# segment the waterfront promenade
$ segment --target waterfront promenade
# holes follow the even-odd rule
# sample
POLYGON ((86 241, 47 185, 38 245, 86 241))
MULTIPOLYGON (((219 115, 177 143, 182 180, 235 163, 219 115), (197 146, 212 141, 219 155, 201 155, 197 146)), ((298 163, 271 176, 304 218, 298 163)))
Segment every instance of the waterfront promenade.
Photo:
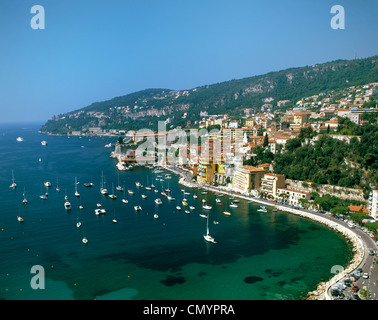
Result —
MULTIPOLYGON (((220 187, 200 184, 193 182, 191 173, 175 168, 163 166, 163 168, 180 175, 179 183, 190 188, 202 188, 217 193, 225 194, 269 206, 274 206, 278 210, 287 212, 305 217, 326 225, 345 236, 352 243, 353 247, 354 257, 348 266, 344 269, 337 268, 338 272, 327 282, 319 284, 316 290, 308 294, 308 299, 315 300, 333 300, 331 293, 331 287, 337 283, 344 280, 349 274, 360 268, 362 269, 362 273, 368 273, 368 279, 360 278, 352 284, 359 287, 359 289, 366 288, 368 292, 367 300, 374 300, 378 299, 378 269, 375 264, 376 256, 368 254, 372 250, 377 253, 377 244, 364 232, 357 228, 350 228, 346 222, 335 218, 330 215, 311 211, 304 209, 295 209, 289 205, 279 204, 270 200, 263 199, 245 195, 220 187)), ((350 288, 344 290, 345 297, 354 299, 359 298, 350 288)), ((331 275, 334 270, 330 270, 331 275)))

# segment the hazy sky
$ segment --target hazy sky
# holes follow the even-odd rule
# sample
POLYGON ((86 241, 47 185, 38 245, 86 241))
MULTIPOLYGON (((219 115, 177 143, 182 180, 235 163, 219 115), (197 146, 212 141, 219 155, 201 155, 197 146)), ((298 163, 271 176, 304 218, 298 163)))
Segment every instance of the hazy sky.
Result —
POLYGON ((363 58, 378 54, 378 0, 355 1, 297 0, 136 0, 0 0, 0 122, 6 122, 46 120, 55 115, 84 107, 92 103, 148 88, 189 89, 197 86, 257 75, 272 71, 341 59, 363 58), (332 5, 342 5, 345 10, 345 30, 333 30, 329 22, 333 16, 330 12, 332 5), (30 23, 34 15, 30 11, 35 4, 43 6, 45 13, 45 30, 33 30, 30 23))

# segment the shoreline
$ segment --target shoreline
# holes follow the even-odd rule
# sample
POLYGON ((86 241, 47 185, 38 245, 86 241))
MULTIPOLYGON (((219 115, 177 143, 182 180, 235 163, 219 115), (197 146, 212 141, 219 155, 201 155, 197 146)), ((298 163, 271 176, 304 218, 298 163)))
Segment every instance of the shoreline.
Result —
POLYGON ((178 183, 190 188, 201 188, 209 191, 216 192, 236 197, 277 208, 278 210, 298 215, 302 217, 307 218, 327 226, 329 228, 341 234, 344 238, 350 242, 352 246, 353 256, 347 267, 340 272, 336 274, 326 282, 320 282, 315 290, 307 293, 306 300, 332 300, 332 298, 329 294, 329 288, 342 279, 348 274, 355 270, 363 263, 366 256, 366 248, 363 242, 356 233, 337 222, 330 219, 325 216, 321 216, 304 210, 296 209, 273 203, 260 199, 247 196, 226 190, 219 189, 215 187, 200 184, 196 182, 187 181, 187 177, 182 171, 164 166, 159 166, 180 176, 178 183))

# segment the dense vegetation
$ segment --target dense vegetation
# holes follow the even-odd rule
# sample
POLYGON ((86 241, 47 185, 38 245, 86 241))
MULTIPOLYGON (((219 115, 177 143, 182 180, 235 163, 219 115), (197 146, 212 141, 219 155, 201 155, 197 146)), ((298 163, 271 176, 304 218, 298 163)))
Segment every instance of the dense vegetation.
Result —
POLYGON ((290 179, 306 181, 310 181, 316 184, 330 184, 344 187, 359 188, 363 188, 366 196, 372 186, 377 186, 378 176, 378 127, 377 123, 371 124, 357 125, 345 118, 339 118, 339 123, 338 134, 346 133, 360 136, 360 141, 355 137, 351 139, 349 144, 345 142, 332 138, 332 135, 320 135, 318 141, 311 141, 305 138, 310 134, 307 128, 307 134, 301 133, 299 138, 288 140, 286 144, 286 152, 275 154, 273 160, 275 172, 283 174, 290 179))

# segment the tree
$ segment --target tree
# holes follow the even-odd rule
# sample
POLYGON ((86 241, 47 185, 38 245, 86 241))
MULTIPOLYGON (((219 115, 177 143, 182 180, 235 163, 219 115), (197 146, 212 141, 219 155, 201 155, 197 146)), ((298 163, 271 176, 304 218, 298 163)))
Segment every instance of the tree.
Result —
POLYGON ((269 141, 268 134, 266 134, 264 138, 263 146, 266 147, 269 145, 269 141))

